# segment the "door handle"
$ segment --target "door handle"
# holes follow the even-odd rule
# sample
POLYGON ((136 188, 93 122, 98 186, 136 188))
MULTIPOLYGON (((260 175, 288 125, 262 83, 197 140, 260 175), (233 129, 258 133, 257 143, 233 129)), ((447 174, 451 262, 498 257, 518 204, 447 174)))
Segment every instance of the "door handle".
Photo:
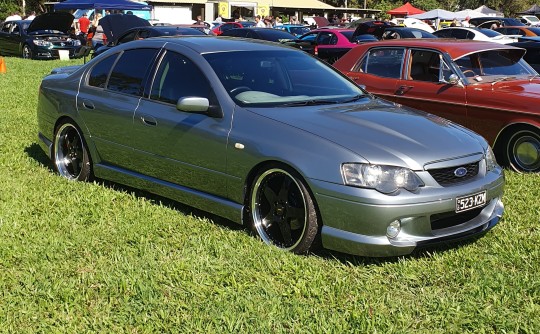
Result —
POLYGON ((396 95, 402 95, 404 94, 413 88, 413 86, 409 86, 403 85, 399 87, 395 92, 396 95))
POLYGON ((84 108, 92 110, 96 108, 95 107, 93 103, 89 100, 83 100, 82 105, 83 103, 84 108))
POLYGON ((144 115, 140 117, 140 118, 143 124, 150 126, 157 126, 157 122, 155 118, 151 116, 147 115, 144 115))

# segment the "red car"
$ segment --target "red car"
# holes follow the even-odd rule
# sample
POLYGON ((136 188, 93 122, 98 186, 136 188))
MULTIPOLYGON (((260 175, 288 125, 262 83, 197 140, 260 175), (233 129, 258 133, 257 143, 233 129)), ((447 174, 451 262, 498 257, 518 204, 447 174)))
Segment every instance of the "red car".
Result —
POLYGON ((247 21, 242 21, 240 22, 227 22, 219 25, 211 30, 215 35, 220 35, 225 31, 230 30, 236 28, 252 27, 255 26, 255 22, 247 21))
POLYGON ((369 35, 363 35, 356 38, 353 35, 356 29, 330 28, 322 28, 313 30, 301 36, 299 39, 316 43, 315 55, 331 64, 353 48, 357 46, 359 42, 373 41, 377 41, 376 37, 369 35))
POLYGON ((493 145, 498 161, 518 172, 540 172, 540 76, 522 58, 526 50, 510 46, 488 42, 460 40, 420 39, 383 41, 358 46, 343 56, 333 65, 357 83, 365 86, 368 91, 385 99, 441 116, 472 129, 482 135, 493 145))

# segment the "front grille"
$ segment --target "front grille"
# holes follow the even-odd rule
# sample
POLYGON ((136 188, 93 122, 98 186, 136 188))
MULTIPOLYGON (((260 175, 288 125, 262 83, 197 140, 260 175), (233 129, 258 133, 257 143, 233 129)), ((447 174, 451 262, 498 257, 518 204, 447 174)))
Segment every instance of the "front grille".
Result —
POLYGON ((478 208, 460 213, 452 212, 447 212, 433 215, 430 217, 431 229, 434 230, 438 230, 465 223, 479 215, 484 208, 478 208))
POLYGON ((479 167, 479 161, 473 163, 461 166, 457 166, 446 168, 427 170, 430 174, 439 184, 443 186, 450 185, 463 182, 473 178, 478 175, 479 167), (468 171, 465 175, 461 177, 456 176, 454 173, 459 167, 463 167, 468 171))

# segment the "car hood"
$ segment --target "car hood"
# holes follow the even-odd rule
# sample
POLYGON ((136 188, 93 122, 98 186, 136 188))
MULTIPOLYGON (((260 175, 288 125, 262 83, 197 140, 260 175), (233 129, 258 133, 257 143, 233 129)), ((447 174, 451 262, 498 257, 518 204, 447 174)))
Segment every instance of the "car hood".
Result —
MULTIPOLYGON (((522 97, 529 97, 537 100, 540 95, 540 81, 537 77, 535 80, 526 79, 520 78, 522 79, 518 79, 507 81, 500 81, 493 84, 489 82, 487 82, 484 84, 477 85, 477 88, 483 87, 481 88, 487 87, 487 89, 494 90, 498 93, 510 94, 522 97)), ((513 101, 516 103, 516 100, 513 101)))
POLYGON ((308 132, 335 143, 354 152, 371 163, 408 167, 414 170, 422 170, 425 165, 432 162, 467 156, 484 152, 485 140, 475 133, 438 116, 421 112, 378 99, 369 98, 356 103, 307 107, 275 108, 252 109, 251 111, 308 132))
POLYGON ((42 14, 35 17, 27 28, 27 32, 29 33, 42 30, 57 30, 66 33, 68 32, 73 22, 74 18, 72 14, 65 12, 52 12, 42 14))
POLYGON ((151 26, 150 22, 135 15, 125 14, 112 14, 104 17, 99 20, 99 24, 103 29, 103 31, 109 41, 113 41, 117 38, 124 32, 132 28, 146 26, 151 26))

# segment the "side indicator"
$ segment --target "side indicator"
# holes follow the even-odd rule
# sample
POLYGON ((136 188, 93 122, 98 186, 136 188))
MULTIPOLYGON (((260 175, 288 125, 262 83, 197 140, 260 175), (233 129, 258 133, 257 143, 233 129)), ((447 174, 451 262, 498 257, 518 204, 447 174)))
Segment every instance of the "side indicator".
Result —
POLYGON ((240 149, 244 149, 244 145, 240 143, 235 143, 235 148, 240 149))

